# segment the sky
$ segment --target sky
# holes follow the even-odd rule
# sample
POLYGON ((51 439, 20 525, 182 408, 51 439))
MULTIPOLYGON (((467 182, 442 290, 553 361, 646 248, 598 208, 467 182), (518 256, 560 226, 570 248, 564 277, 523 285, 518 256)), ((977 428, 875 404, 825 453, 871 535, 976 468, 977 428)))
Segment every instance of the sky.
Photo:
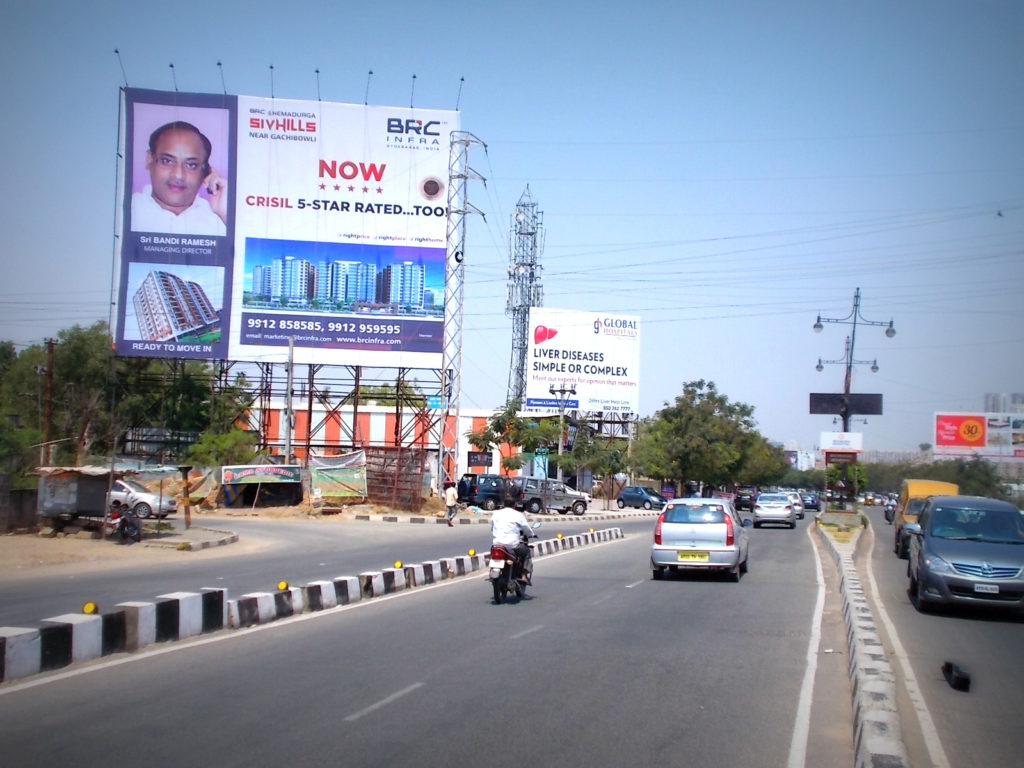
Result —
POLYGON ((935 412, 983 410, 985 392, 1024 392, 1024 4, 1016 0, 875 0, 843 4, 806 1, 542 2, 263 2, 4 0, 0 4, 0 94, 7 110, 0 126, 7 182, 2 189, 0 337, 24 348, 72 326, 108 319, 111 296, 120 86, 328 101, 460 110, 462 126, 487 146, 470 150, 470 166, 487 181, 468 185, 469 202, 484 213, 467 222, 461 408, 498 409, 506 399, 513 327, 505 309, 511 214, 527 186, 544 219, 543 284, 545 307, 635 315, 641 319, 640 416, 651 416, 695 380, 711 381, 729 400, 753 406, 759 432, 787 446, 813 451, 822 432, 840 430, 831 417, 808 414, 809 392, 842 392, 844 365, 818 362, 843 359, 850 323, 826 323, 821 334, 811 330, 816 318, 848 319, 859 287, 863 320, 895 325, 893 339, 871 323, 856 328, 852 391, 883 394, 884 414, 853 422, 867 450, 912 450, 932 441, 935 412))

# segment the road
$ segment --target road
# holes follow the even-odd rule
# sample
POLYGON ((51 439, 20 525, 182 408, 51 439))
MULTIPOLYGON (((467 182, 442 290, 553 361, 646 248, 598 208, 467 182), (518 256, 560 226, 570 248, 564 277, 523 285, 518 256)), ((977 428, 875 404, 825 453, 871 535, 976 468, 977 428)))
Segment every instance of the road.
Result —
MULTIPOLYGON (((78 610, 86 600, 97 601, 102 610, 111 610, 116 603, 133 600, 152 600, 158 595, 176 591, 198 591, 205 587, 226 588, 232 598, 254 591, 272 591, 282 578, 295 585, 391 567, 396 560, 411 564, 464 554, 472 547, 483 552, 489 545, 489 526, 478 524, 456 526, 395 524, 347 521, 336 519, 233 517, 202 520, 204 526, 239 533, 239 544, 196 552, 170 552, 143 548, 142 552, 154 555, 150 563, 134 548, 130 562, 116 567, 77 568, 73 566, 47 570, 44 575, 31 571, 17 579, 0 580, 0 626, 36 626, 39 620, 78 610)), ((577 532, 599 524, 584 518, 543 517, 542 535, 549 537, 577 532)), ((623 524, 624 530, 649 531, 654 523, 649 515, 634 519, 602 523, 606 526, 623 524)), ((118 546, 110 541, 88 541, 84 546, 110 549, 118 546)), ((184 521, 173 521, 180 528, 184 521)))
POLYGON ((911 604, 908 594, 907 562, 893 555, 893 528, 885 523, 880 508, 865 508, 872 522, 873 546, 861 547, 862 564, 857 570, 865 574, 870 565, 877 616, 901 691, 901 716, 911 764, 943 766, 993 765, 1020 765, 1024 759, 1024 732, 1021 728, 1021 714, 1024 708, 1024 618, 992 610, 954 609, 938 614, 919 614, 911 604), (947 684, 940 669, 946 661, 953 661, 971 673, 970 692, 958 692, 947 684))
MULTIPOLYGON (((739 584, 702 576, 652 581, 647 559, 651 520, 624 525, 627 538, 538 559, 531 598, 499 606, 492 604, 489 585, 479 575, 243 631, 224 632, 33 679, 27 684, 0 687, 0 735, 5 765, 73 764, 82 766, 191 764, 377 766, 482 762, 495 768, 522 764, 599 766, 705 764, 748 766, 812 765, 823 768, 853 765, 849 696, 833 572, 820 650, 813 642, 819 589, 813 540, 805 528, 752 530, 750 571, 739 584), (810 657, 818 668, 812 708, 807 688, 810 657), (804 762, 800 732, 811 735, 804 762)), ((481 531, 440 528, 437 533, 416 526, 379 526, 347 533, 373 558, 404 547, 413 558, 419 546, 435 547, 428 560, 481 543, 481 531)))

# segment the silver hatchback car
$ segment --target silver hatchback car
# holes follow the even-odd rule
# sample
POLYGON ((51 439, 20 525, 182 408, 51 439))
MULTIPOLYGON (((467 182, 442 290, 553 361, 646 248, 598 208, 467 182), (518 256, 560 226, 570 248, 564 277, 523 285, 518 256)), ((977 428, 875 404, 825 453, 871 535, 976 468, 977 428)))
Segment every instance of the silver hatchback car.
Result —
POLYGON ((741 574, 747 572, 749 553, 748 535, 749 519, 743 521, 728 500, 713 498, 682 498, 669 501, 656 522, 651 549, 652 577, 661 580, 667 570, 679 571, 684 569, 715 570, 726 572, 733 581, 739 581, 741 574))
POLYGON ((786 493, 780 492, 773 493, 762 493, 758 495, 752 511, 754 528, 760 527, 764 523, 783 523, 788 525, 791 529, 796 527, 796 523, 798 512, 792 501, 786 493))

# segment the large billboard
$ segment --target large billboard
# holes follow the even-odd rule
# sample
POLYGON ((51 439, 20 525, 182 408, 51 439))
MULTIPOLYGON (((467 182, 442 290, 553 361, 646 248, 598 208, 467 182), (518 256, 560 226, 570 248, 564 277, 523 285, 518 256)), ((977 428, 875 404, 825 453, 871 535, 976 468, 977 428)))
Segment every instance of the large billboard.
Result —
POLYGON ((236 96, 124 89, 123 94, 120 274, 115 348, 118 355, 285 362, 291 345, 295 363, 439 369, 442 361, 450 133, 459 129, 457 112, 236 96))
POLYGON ((561 404, 567 410, 613 413, 637 413, 639 409, 639 378, 640 322, 638 317, 535 307, 530 310, 527 347, 525 407, 536 410, 558 410, 561 404))
POLYGON ((936 413, 934 419, 934 454, 941 456, 977 456, 983 458, 1024 460, 1024 413, 936 413))

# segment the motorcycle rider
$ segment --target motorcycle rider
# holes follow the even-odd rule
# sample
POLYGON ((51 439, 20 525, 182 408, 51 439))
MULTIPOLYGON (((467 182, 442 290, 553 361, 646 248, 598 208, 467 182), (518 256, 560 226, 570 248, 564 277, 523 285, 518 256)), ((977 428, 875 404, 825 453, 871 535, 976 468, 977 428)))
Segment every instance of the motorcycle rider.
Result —
POLYGON ((530 525, 526 517, 522 512, 510 507, 504 507, 495 510, 492 514, 491 525, 492 545, 501 545, 512 551, 517 559, 517 566, 513 577, 528 585, 531 585, 532 567, 532 555, 530 545, 526 539, 537 537, 537 533, 530 525))

